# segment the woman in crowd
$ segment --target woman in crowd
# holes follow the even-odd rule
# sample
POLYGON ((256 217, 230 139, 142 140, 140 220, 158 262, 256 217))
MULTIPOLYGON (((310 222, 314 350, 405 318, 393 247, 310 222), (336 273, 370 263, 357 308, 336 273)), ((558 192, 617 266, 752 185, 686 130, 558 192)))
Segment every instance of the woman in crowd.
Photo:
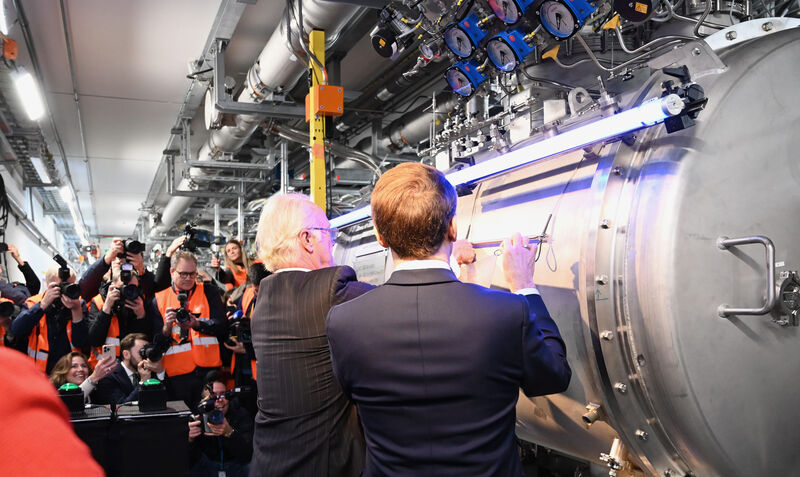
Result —
POLYGON ((52 371, 50 377, 50 381, 58 388, 66 383, 72 383, 78 385, 83 391, 85 399, 88 403, 90 394, 94 391, 99 381, 112 372, 118 364, 116 358, 113 354, 99 361, 93 372, 91 372, 86 356, 82 353, 73 351, 59 359, 52 371))
POLYGON ((239 287, 247 281, 247 272, 251 264, 251 261, 237 240, 229 240, 225 246, 225 269, 219 268, 219 259, 215 257, 212 260, 211 267, 217 269, 217 278, 220 282, 225 283, 228 289, 239 287))

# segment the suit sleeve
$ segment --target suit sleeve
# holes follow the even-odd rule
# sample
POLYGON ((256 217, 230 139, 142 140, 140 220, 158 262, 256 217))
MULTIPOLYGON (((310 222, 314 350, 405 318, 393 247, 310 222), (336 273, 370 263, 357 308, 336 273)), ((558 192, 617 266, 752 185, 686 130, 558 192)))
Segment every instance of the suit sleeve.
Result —
POLYGON ((567 361, 565 345, 561 337, 557 326, 550 316, 539 294, 526 295, 522 304, 526 318, 523 324, 523 376, 521 387, 526 396, 536 396, 563 392, 567 389, 571 376, 571 369, 567 361))
POLYGON ((26 286, 31 295, 35 295, 39 293, 41 283, 39 279, 36 274, 30 266, 27 261, 22 265, 18 265, 18 269, 20 270, 23 275, 25 280, 26 286))
POLYGON ((332 306, 347 302, 375 288, 375 286, 367 283, 357 281, 355 270, 348 266, 337 267, 335 280, 333 281, 331 293, 332 299, 332 306))
MULTIPOLYGON (((98 403, 103 404, 121 404, 127 402, 138 400, 138 386, 135 386, 133 390, 129 393, 125 393, 118 382, 119 376, 116 370, 112 374, 100 380, 95 391, 98 403)), ((127 379, 127 373, 124 378, 127 379)), ((119 364, 118 368, 123 364, 119 364)))
POLYGON ((337 311, 340 307, 333 307, 329 312, 326 318, 326 334, 328 338, 331 362, 333 374, 340 386, 345 396, 351 400, 350 388, 346 373, 347 367, 343 364, 344 360, 345 347, 341 347, 338 340, 339 336, 338 327, 342 325, 338 324, 339 319, 337 311))

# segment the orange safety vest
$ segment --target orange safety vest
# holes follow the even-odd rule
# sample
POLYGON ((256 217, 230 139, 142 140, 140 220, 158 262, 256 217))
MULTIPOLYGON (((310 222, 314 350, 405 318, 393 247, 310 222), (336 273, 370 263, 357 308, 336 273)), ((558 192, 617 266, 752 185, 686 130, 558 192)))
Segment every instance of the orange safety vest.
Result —
MULTIPOLYGON (((4 337, 6 333, 5 327, 1 326, 0 327, 0 347, 1 347, 5 346, 5 342, 4 337)), ((0 302, 8 302, 13 304, 13 301, 9 299, 0 297, 0 302)))
POLYGON ((232 275, 234 280, 234 284, 226 283, 226 289, 229 290, 240 286, 247 281, 247 270, 243 268, 238 273, 234 267, 229 269, 232 275))
MULTIPOLYGON (((253 306, 254 307, 257 297, 254 287, 245 288, 242 298, 242 308, 245 318, 250 318, 253 306)), ((251 367, 253 379, 256 380, 256 371, 257 367, 255 359, 251 359, 251 367)), ((237 354, 233 352, 231 364, 231 373, 235 368, 237 354)))
MULTIPOLYGON (((37 368, 46 373, 46 371, 49 349, 46 314, 41 318, 35 330, 29 335, 28 354, 34 361, 37 368)), ((25 303, 28 308, 32 307, 36 304, 41 302, 45 292, 27 298, 25 303)), ((74 347, 71 342, 72 322, 73 321, 69 320, 66 327, 67 337, 74 352, 82 352, 79 348, 74 347)))
MULTIPOLYGON (((107 335, 104 344, 115 346, 116 356, 120 357, 120 331, 118 319, 116 315, 112 315, 107 335)), ((99 361, 99 357, 102 352, 102 347, 92 347, 90 353, 89 364, 92 370, 99 361)), ((102 310, 104 303, 104 298, 99 294, 92 299, 98 310, 102 310)))
MULTIPOLYGON (((181 328, 175 324, 172 329, 171 337, 173 341, 170 347, 165 353, 163 360, 165 370, 168 376, 178 376, 193 372, 196 366, 207 367, 218 367, 222 365, 218 339, 214 336, 202 333, 191 328, 188 340, 181 342, 180 332, 181 328)), ((198 321, 210 321, 210 308, 204 290, 203 284, 196 284, 194 290, 186 304, 188 311, 197 316, 198 321)), ((180 305, 175 291, 170 287, 155 294, 157 304, 162 317, 166 315, 166 308, 178 309, 180 305)))

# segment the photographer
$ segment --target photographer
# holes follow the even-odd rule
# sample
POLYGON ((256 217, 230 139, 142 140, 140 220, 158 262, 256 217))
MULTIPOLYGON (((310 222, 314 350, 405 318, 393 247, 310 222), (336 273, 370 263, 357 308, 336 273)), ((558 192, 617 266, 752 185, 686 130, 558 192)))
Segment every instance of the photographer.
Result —
POLYGON ((112 280, 107 288, 101 288, 100 293, 93 298, 89 304, 88 321, 89 344, 93 347, 91 360, 93 364, 100 352, 99 348, 104 344, 117 346, 117 357, 120 352, 119 346, 121 338, 132 333, 142 333, 151 341, 154 334, 160 331, 161 325, 156 312, 144 295, 144 291, 139 286, 139 278, 138 273, 123 264, 122 268, 116 267, 112 268, 112 280))
POLYGON ((16 310, 14 303, 12 300, 6 298, 0 297, 0 347, 8 346, 12 343, 6 343, 7 338, 6 335, 10 327, 12 316, 16 310))
POLYGON ((133 333, 124 337, 120 344, 122 360, 121 365, 114 368, 109 375, 100 380, 95 391, 95 401, 100 404, 120 404, 138 400, 139 394, 139 384, 151 378, 156 378, 163 382, 167 379, 162 360, 142 358, 142 349, 148 350, 147 346, 149 342, 146 335, 139 333, 133 333))
POLYGON ((207 384, 202 396, 203 403, 209 405, 213 402, 213 409, 197 416, 197 419, 189 423, 190 454, 192 463, 191 476, 199 476, 216 475, 223 472, 228 477, 247 476, 252 453, 253 416, 238 404, 236 400, 230 401, 225 383, 217 372, 210 372, 206 380, 207 384), (221 424, 209 422, 219 418, 222 414, 221 424), (204 432, 204 421, 208 423, 208 431, 204 432), (215 417, 210 416, 214 411, 218 411, 215 417))
POLYGON ((172 276, 172 286, 157 293, 153 301, 162 325, 161 332, 154 335, 154 341, 161 349, 165 349, 164 366, 169 377, 169 382, 178 397, 194 407, 200 391, 200 383, 207 372, 221 366, 220 350, 218 337, 225 337, 227 330, 225 312, 217 288, 196 283, 195 278, 197 274, 197 260, 191 252, 181 250, 172 254, 170 271, 172 276))
MULTIPOLYGON (((27 262, 23 261, 17 248, 12 244, 7 244, 7 251, 18 264, 18 268, 23 275, 25 280, 24 286, 17 282, 10 283, 0 279, 0 296, 10 299, 18 306, 22 307, 26 299, 32 295, 38 294, 40 289, 40 282, 35 273, 27 262)), ((0 275, 3 271, 2 266, 0 268, 0 275)), ((6 244, 0 244, 1 246, 6 244)))
POLYGON ((152 296, 153 290, 153 274, 145 269, 143 255, 144 245, 137 241, 126 241, 116 236, 112 241, 102 260, 96 260, 83 275, 79 283, 81 291, 81 297, 88 302, 100 291, 103 278, 117 260, 131 264, 134 270, 139 274, 140 286, 147 295, 152 296))
POLYGON ((75 283, 75 272, 64 263, 60 266, 52 266, 46 273, 46 284, 45 291, 29 298, 25 303, 26 308, 11 322, 10 333, 19 338, 28 337, 28 355, 35 360, 37 368, 49 374, 57 361, 71 351, 79 351, 81 347, 88 345, 88 329, 87 322, 84 318, 85 310, 81 303, 80 290, 75 283))
POLYGON ((224 343, 225 347, 233 352, 231 363, 231 372, 235 380, 236 386, 251 385, 250 380, 256 380, 256 366, 255 355, 252 345, 251 329, 250 327, 252 311, 256 302, 260 281, 272 274, 260 263, 256 263, 251 265, 248 271, 247 286, 241 298, 237 302, 237 309, 240 313, 229 313, 230 338, 224 343), (241 358, 246 358, 246 361, 241 358))
POLYGON ((229 240, 226 244, 224 249, 225 253, 225 268, 220 268, 220 261, 218 257, 214 256, 211 261, 211 267, 215 269, 217 273, 217 279, 221 282, 225 284, 227 289, 232 289, 240 286, 246 283, 251 262, 239 241, 235 240, 229 240))

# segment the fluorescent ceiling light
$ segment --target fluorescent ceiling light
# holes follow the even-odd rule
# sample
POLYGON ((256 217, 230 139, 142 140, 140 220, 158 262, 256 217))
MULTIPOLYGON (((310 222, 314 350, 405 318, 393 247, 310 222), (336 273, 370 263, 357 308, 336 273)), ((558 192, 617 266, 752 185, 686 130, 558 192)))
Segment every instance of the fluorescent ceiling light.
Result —
POLYGON ((18 94, 29 117, 32 121, 36 121, 44 115, 44 105, 39 87, 31 74, 21 68, 14 77, 15 84, 18 94))
POLYGON ((65 185, 59 188, 59 194, 63 202, 64 201, 68 206, 73 203, 73 199, 72 194, 68 185, 65 185))
MULTIPOLYGON (((509 152, 500 156, 475 165, 446 175, 447 180, 454 186, 477 181, 540 160, 647 127, 663 122, 666 118, 679 114, 684 106, 683 101, 675 93, 662 98, 654 98, 632 109, 609 116, 509 152)), ((370 217, 371 213, 370 206, 365 206, 330 220, 331 226, 339 228, 370 217)))
POLYGON ((42 183, 51 183, 52 181, 42 160, 40 157, 32 156, 30 159, 32 163, 34 168, 37 172, 42 183))
POLYGON ((6 15, 5 10, 4 2, 0 1, 0 31, 3 35, 7 36, 8 34, 8 28, 6 15))

